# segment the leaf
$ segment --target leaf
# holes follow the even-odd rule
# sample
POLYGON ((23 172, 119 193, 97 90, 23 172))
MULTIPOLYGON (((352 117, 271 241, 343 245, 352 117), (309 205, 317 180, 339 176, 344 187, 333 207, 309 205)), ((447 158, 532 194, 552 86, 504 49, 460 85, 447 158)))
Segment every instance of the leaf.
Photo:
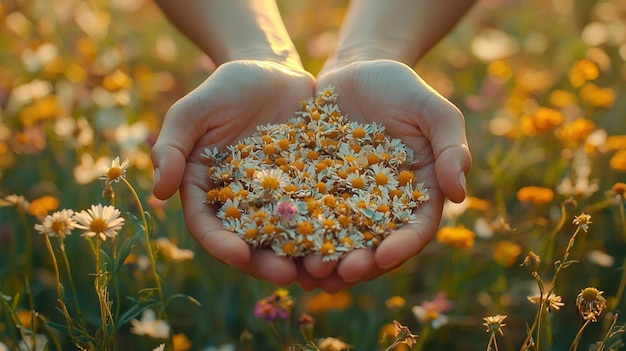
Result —
POLYGON ((198 306, 201 306, 201 304, 198 300, 191 296, 184 294, 174 294, 167 299, 166 304, 167 305, 174 299, 178 299, 180 298, 185 299, 189 301, 198 306))
POLYGON ((119 318, 115 326, 116 330, 136 317, 144 311, 158 303, 155 301, 146 302, 135 299, 130 299, 135 301, 137 303, 124 312, 119 318))

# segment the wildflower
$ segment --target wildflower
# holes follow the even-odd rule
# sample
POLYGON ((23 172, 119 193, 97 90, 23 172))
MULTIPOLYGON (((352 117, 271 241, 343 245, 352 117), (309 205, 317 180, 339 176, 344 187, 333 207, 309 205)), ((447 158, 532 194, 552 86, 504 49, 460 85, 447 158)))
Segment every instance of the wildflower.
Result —
POLYGON ((326 337, 328 338, 323 338, 318 340, 317 345, 320 351, 339 351, 348 350, 352 348, 353 346, 342 341, 336 338, 326 337))
POLYGON ((484 322, 483 325, 487 328, 486 332, 489 333, 493 333, 491 334, 498 332, 503 336, 503 332, 502 328, 507 325, 502 322, 508 317, 505 315, 501 315, 497 314, 497 315, 485 317, 483 318, 484 322))
POLYGON ((263 299, 259 300, 256 304, 253 312, 256 317, 264 320, 267 322, 271 322, 277 319, 286 319, 291 311, 295 302, 289 294, 288 290, 282 289, 278 289, 271 295, 263 299))
POLYGON ((573 224, 577 226, 578 226, 586 232, 588 231, 589 226, 592 222, 591 221, 591 216, 588 214, 583 213, 574 217, 573 224))
POLYGON ((576 299, 576 305, 583 319, 587 320, 591 320, 592 322, 596 322, 598 317, 603 311, 606 307, 607 300, 602 296, 603 292, 593 287, 587 287, 581 291, 578 295, 576 299))
POLYGON ((288 199, 282 201, 277 204, 276 209, 276 213, 279 217, 281 221, 289 222, 293 221, 298 213, 298 208, 293 200, 288 199))
POLYGON ((161 253, 168 259, 172 261, 179 261, 190 260, 194 258, 194 252, 191 250, 181 249, 178 247, 167 238, 158 238, 156 241, 157 250, 161 253))
POLYGON ((386 300, 385 303, 386 308, 392 309, 395 308, 401 308, 405 306, 406 302, 406 301, 403 297, 399 296, 396 295, 386 300))
POLYGON ((164 339, 169 337, 170 333, 170 328, 166 321, 160 319, 156 319, 156 315, 154 311, 150 309, 147 309, 142 312, 141 320, 134 319, 130 321, 131 325, 131 333, 138 335, 143 335, 158 339, 164 339))
POLYGON ((152 350, 154 351, 164 351, 165 349, 165 344, 163 343, 161 344, 157 347, 152 350))
POLYGON ((124 218, 120 217, 120 211, 112 206, 103 206, 99 204, 97 205, 92 205, 90 209, 81 211, 80 213, 76 213, 73 217, 76 221, 75 227, 86 231, 80 236, 92 237, 97 236, 104 241, 108 237, 112 238, 116 236, 124 223, 124 218))
POLYGON ((297 320, 297 325, 303 337, 306 341, 310 341, 314 339, 313 338, 314 326, 316 322, 314 318, 310 315, 306 313, 302 313, 297 320))
POLYGON ((575 143, 585 141, 590 134, 595 130, 595 125, 593 121, 583 118, 579 118, 575 120, 566 124, 562 125, 560 129, 556 131, 556 137, 560 140, 571 143, 575 143))
POLYGON ((611 190, 614 194, 622 197, 623 199, 626 192, 626 184, 624 183, 618 182, 613 185, 611 190))
POLYGON ((462 226, 458 226, 456 227, 444 227, 439 230, 436 237, 437 242, 457 248, 471 248, 474 244, 475 236, 474 232, 462 226))
POLYGON ((2 199, 0 199, 0 207, 6 207, 13 206, 17 208, 18 210, 25 211, 25 212, 29 211, 30 206, 30 202, 26 200, 24 196, 13 194, 11 195, 6 196, 2 199))
POLYGON ((172 335, 173 350, 178 351, 186 351, 192 349, 193 345, 193 344, 184 333, 180 333, 172 335))
POLYGON ((421 323, 426 324, 431 324, 432 327, 436 329, 447 323, 448 319, 443 313, 446 312, 452 308, 452 302, 448 300, 443 292, 439 292, 433 301, 423 301, 421 305, 412 307, 412 312, 421 323))
POLYGON ((41 224, 35 224, 34 229, 38 231, 40 234, 44 234, 53 237, 57 236, 62 239, 66 236, 71 234, 71 232, 75 227, 76 221, 73 217, 74 211, 70 209, 65 209, 44 217, 41 224))
POLYGON ((538 295, 534 296, 528 296, 527 298, 531 303, 536 304, 543 302, 547 311, 557 311, 565 305, 562 301, 562 297, 552 293, 548 296, 542 296, 538 295))
POLYGON ((590 250, 587 255, 588 260, 592 263, 596 264, 602 267, 606 267, 608 268, 613 267, 615 261, 614 257, 602 251, 598 250, 590 250))
POLYGON ((590 83, 583 86, 580 92, 581 99, 591 106, 598 107, 609 107, 613 105, 615 100, 615 92, 610 88, 602 88, 590 83))
POLYGON ((495 261, 505 267, 509 267, 513 265, 522 251, 522 247, 519 245, 510 241, 501 241, 496 243, 493 251, 493 257, 495 261))
POLYGON ((311 313, 319 313, 324 312, 330 310, 343 310, 347 308, 352 305, 353 301, 353 297, 348 291, 343 290, 335 294, 330 294, 325 292, 321 292, 316 294, 312 296, 307 300, 306 309, 308 311, 311 313))
POLYGON ((537 135, 552 130, 562 124, 564 119, 563 115, 560 111, 553 109, 544 107, 540 107, 534 114, 522 117, 521 126, 525 134, 530 135, 537 135))
POLYGON ((27 211, 32 215, 40 217, 47 216, 48 212, 57 209, 59 205, 59 200, 53 196, 47 195, 36 199, 30 202, 30 205, 27 211))
POLYGON ((622 172, 626 172, 626 150, 620 150, 614 154, 609 161, 609 165, 611 169, 617 171, 622 172))
POLYGON ((530 202, 536 205, 546 204, 551 202, 553 200, 554 196, 552 189, 547 188, 543 187, 533 186, 528 186, 522 188, 518 190, 517 195, 517 199, 522 202, 530 202))
POLYGON ((99 177, 99 179, 104 180, 106 185, 109 185, 114 182, 118 182, 125 177, 126 173, 126 169, 128 168, 129 162, 126 158, 120 165, 120 161, 119 156, 112 161, 111 166, 104 169, 105 173, 103 176, 99 177))
POLYGON ((534 272, 536 272, 538 268, 541 263, 541 258, 536 254, 532 251, 530 251, 525 258, 522 264, 520 264, 528 267, 534 272))
POLYGON ((571 84, 574 87, 580 87, 587 81, 596 79, 599 75, 599 69, 596 63, 587 59, 583 59, 576 62, 570 71, 568 76, 571 84))
POLYGON ((397 344, 401 344, 403 343, 407 345, 407 346, 411 348, 414 344, 415 343, 418 336, 412 334, 408 327, 402 325, 398 322, 394 320, 393 322, 395 327, 397 331, 396 338, 396 342, 397 344))
POLYGON ((49 341, 47 336, 44 334, 36 334, 34 340, 32 336, 27 334, 31 333, 30 331, 25 335, 24 339, 19 341, 18 346, 18 351, 43 351, 48 349, 48 345, 49 341))

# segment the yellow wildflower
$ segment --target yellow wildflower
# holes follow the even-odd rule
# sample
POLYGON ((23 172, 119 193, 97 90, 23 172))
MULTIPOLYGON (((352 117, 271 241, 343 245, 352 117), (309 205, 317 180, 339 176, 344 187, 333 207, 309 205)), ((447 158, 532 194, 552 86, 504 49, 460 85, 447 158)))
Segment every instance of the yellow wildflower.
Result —
POLYGON ((47 195, 34 200, 30 203, 29 212, 32 215, 40 217, 43 217, 47 215, 49 211, 56 210, 59 205, 59 200, 55 197, 47 195))
POLYGON ((509 267, 513 265, 516 261, 522 251, 522 247, 515 243, 508 241, 499 241, 494 247, 493 254, 493 258, 496 262, 505 267, 509 267))
POLYGON ((523 132, 528 135, 534 135, 543 133, 549 131, 562 124, 564 119, 562 113, 558 110, 540 106, 534 114, 522 117, 521 126, 523 132))
POLYGON ((325 292, 321 292, 312 296, 307 302, 306 309, 309 312, 313 314, 323 312, 330 310, 343 310, 347 308, 352 304, 353 300, 352 296, 349 292, 345 291, 340 292, 335 294, 330 294, 325 292))
POLYGON ((548 188, 535 186, 527 186, 518 190, 517 195, 517 199, 522 202, 530 202, 536 205, 539 205, 549 203, 553 200, 554 196, 553 190, 548 188))
POLYGON ((609 164, 610 168, 613 170, 621 172, 626 172, 626 150, 620 150, 610 159, 609 164))
POLYGON ((596 79, 599 75, 599 69, 597 65, 593 62, 589 60, 584 59, 575 63, 569 73, 569 79, 572 86, 576 87, 580 87, 587 81, 596 79))
POLYGON ((462 226, 455 227, 444 227, 439 230, 436 237, 437 242, 457 248, 469 248, 473 246, 475 242, 475 233, 472 231, 462 226))
POLYGON ((582 100, 591 106, 598 107, 609 107, 613 105, 615 100, 615 94, 612 88, 601 88, 593 84, 586 84, 580 91, 580 95, 582 100))
POLYGON ((561 127, 556 133, 556 137, 561 140, 565 142, 580 142, 585 140, 595 129, 595 125, 593 121, 583 118, 579 118, 574 121, 566 124, 561 127))

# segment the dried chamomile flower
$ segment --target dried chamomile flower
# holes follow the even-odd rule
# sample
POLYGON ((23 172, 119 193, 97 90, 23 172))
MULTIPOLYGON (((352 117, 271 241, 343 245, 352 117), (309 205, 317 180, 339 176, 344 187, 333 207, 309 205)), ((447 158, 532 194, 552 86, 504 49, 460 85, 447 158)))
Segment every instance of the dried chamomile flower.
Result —
POLYGON ((255 248, 270 248, 280 256, 299 257, 311 253, 322 255, 325 261, 338 259, 351 250, 375 247, 394 230, 405 224, 415 222, 414 210, 429 199, 428 190, 408 167, 415 162, 413 152, 399 140, 386 136, 384 126, 375 123, 363 124, 348 120, 336 104, 337 95, 330 85, 313 98, 303 101, 301 109, 287 123, 258 126, 256 133, 227 148, 227 152, 207 148, 202 156, 207 159, 207 176, 214 186, 206 193, 206 204, 218 206, 217 215, 223 222, 225 228, 233 232, 255 248))

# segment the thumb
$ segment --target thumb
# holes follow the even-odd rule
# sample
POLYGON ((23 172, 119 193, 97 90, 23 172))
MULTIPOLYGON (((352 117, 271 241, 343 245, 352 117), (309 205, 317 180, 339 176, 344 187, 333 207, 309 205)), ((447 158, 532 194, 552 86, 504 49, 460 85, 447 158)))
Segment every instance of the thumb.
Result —
POLYGON ((466 181, 465 176, 471 167, 472 161, 466 137, 464 117, 459 109, 446 99, 438 95, 433 95, 424 101, 419 115, 420 123, 430 141, 435 159, 435 170, 438 182, 445 196, 454 202, 461 202, 466 196, 466 181))
POLYGON ((176 192, 179 187, 183 177, 187 158, 191 153, 197 140, 199 139, 202 133, 202 128, 194 122, 195 116, 203 113, 193 107, 198 105, 192 102, 193 96, 189 95, 176 102, 168 111, 164 119, 162 127, 156 142, 151 151, 151 155, 154 168, 153 187, 153 194, 160 199, 166 199, 172 196, 176 192))

